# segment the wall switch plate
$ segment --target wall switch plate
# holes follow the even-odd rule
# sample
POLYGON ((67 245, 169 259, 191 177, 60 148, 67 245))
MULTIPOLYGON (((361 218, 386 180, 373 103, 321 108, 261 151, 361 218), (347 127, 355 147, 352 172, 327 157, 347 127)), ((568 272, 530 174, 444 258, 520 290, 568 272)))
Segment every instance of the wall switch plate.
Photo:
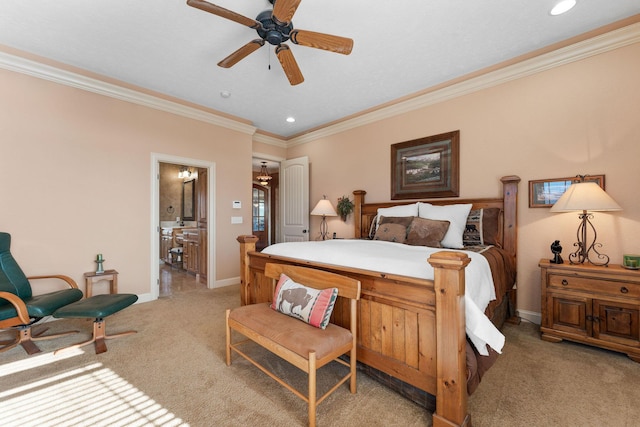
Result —
POLYGON ((233 216, 235 217, 231 217, 231 223, 234 224, 242 224, 243 222, 243 217, 241 216, 233 216))
POLYGON ((241 209, 241 201, 233 201, 232 204, 232 208, 235 209, 241 209))

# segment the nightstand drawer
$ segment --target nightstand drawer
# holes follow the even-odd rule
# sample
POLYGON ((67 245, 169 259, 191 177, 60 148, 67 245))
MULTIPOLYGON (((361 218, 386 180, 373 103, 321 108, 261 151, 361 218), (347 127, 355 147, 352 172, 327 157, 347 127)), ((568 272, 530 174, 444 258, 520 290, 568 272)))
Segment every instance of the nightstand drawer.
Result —
POLYGON ((547 283, 549 288, 564 289, 568 289, 576 291, 585 291, 601 293, 611 296, 623 296, 633 298, 640 298, 640 284, 613 280, 604 280, 600 278, 594 278, 575 275, 562 275, 550 274, 547 283))

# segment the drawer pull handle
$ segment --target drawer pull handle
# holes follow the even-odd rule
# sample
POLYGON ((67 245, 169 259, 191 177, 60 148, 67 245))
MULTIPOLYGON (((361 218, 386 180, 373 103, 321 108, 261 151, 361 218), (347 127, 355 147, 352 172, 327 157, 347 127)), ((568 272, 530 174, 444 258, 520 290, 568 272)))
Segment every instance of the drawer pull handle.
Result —
POLYGON ((620 288, 620 292, 624 294, 628 293, 629 292, 628 288, 623 286, 623 287, 620 288))
POLYGON ((568 281, 565 279, 563 279, 561 283, 563 286, 567 286, 568 285, 568 281))

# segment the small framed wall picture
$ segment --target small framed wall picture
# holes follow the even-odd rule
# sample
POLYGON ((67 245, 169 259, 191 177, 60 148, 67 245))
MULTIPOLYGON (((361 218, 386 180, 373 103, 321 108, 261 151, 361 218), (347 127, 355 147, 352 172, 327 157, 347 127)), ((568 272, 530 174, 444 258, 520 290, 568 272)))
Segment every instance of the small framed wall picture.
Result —
MULTIPOLYGON (((575 182, 580 182, 580 176, 548 179, 533 180, 529 181, 529 208, 551 208, 571 185, 575 182)), ((604 191, 605 187, 605 174, 600 175, 588 175, 584 176, 584 181, 591 181, 596 182, 604 191)))

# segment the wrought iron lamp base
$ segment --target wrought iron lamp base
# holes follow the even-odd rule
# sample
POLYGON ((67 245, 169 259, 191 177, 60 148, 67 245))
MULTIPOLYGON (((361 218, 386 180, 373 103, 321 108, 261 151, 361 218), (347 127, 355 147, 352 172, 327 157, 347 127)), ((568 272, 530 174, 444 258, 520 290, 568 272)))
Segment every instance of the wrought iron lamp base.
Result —
POLYGON ((596 242, 597 238, 597 232, 590 219, 593 218, 593 214, 589 213, 585 210, 579 215, 581 222, 577 231, 577 242, 574 243, 574 247, 577 247, 576 251, 569 255, 569 260, 571 264, 581 264, 588 262, 594 265, 603 266, 607 266, 609 262, 609 256, 600 253, 597 248, 601 248, 602 244, 596 242), (587 238, 587 232, 590 229, 593 233, 593 237, 589 244, 587 238), (594 259, 590 259, 590 254, 596 258, 594 259))

